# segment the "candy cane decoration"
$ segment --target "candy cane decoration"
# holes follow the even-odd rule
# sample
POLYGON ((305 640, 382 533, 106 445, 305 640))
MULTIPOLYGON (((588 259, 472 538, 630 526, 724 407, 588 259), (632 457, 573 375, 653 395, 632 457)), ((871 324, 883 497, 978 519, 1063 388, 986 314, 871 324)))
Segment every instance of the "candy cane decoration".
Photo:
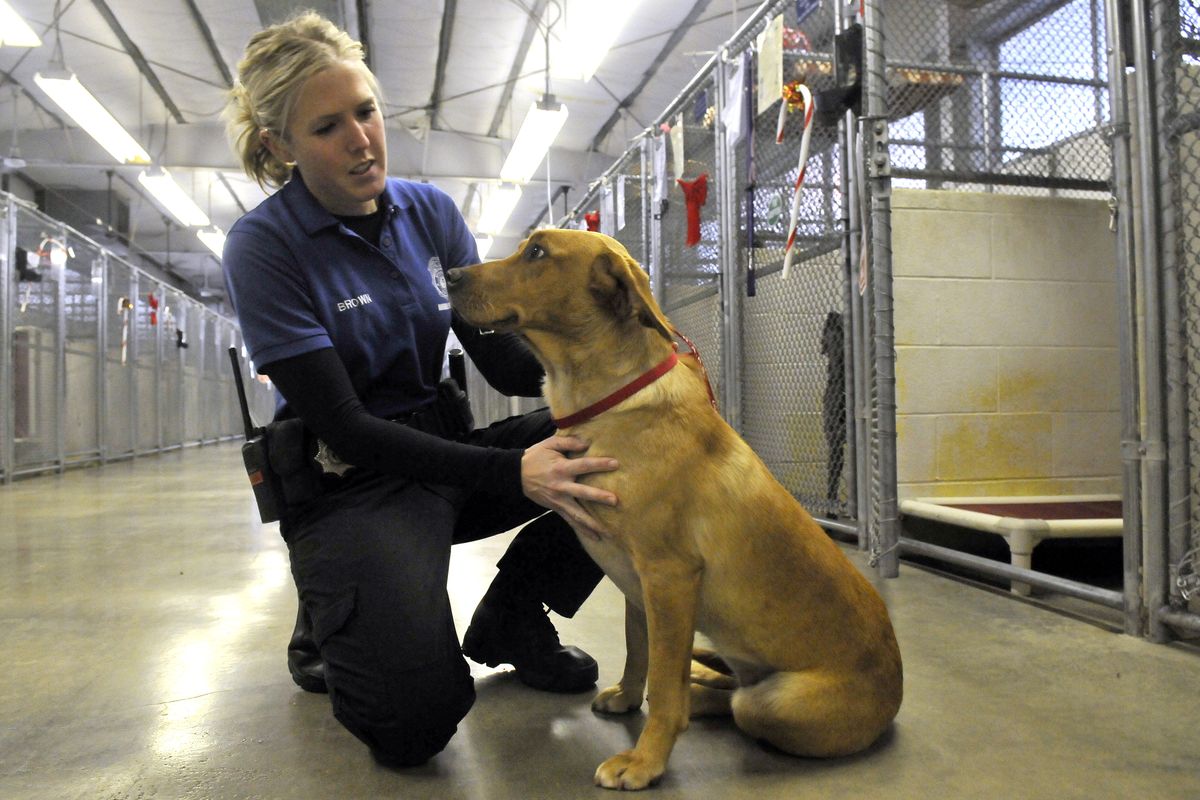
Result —
MULTIPOLYGON (((811 92, 803 83, 795 86, 803 99, 804 113, 804 124, 798 163, 799 173, 794 186, 788 236, 785 248, 785 254, 782 277, 785 281, 788 277, 795 250, 794 246, 797 233, 799 211, 801 203, 801 188, 804 180, 809 149, 815 105, 811 92)), ((787 109, 786 97, 781 103, 780 113, 777 125, 777 144, 782 141, 787 109)))

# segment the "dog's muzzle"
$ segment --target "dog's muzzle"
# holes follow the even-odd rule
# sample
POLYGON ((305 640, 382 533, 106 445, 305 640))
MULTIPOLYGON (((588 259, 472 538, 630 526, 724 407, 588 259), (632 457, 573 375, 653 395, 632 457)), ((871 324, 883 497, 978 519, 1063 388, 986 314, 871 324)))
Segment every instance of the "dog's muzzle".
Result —
POLYGON ((448 289, 459 287, 466 282, 467 277, 466 270, 460 267, 456 267, 446 271, 444 275, 448 289))

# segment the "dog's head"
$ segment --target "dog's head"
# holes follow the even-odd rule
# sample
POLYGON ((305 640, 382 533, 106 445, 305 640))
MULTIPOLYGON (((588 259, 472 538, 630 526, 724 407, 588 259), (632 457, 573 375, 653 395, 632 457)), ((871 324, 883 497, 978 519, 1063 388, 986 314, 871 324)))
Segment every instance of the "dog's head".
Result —
POLYGON ((519 332, 536 345, 542 338, 586 339, 603 335, 603 331, 647 328, 672 341, 671 327, 651 295, 648 277, 618 241, 602 234, 575 230, 545 229, 530 235, 513 254, 504 259, 447 271, 446 278, 452 304, 464 321, 482 328, 519 332))

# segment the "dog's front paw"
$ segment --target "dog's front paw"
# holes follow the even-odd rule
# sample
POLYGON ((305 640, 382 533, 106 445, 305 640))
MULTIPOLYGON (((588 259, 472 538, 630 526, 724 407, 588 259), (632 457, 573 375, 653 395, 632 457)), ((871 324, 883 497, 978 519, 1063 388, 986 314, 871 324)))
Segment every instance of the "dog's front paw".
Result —
POLYGON ((625 713, 635 710, 641 706, 643 691, 627 692, 621 685, 605 688, 597 694, 591 706, 594 711, 614 714, 625 713))
POLYGON ((645 788, 656 782, 662 776, 665 764, 661 763, 652 764, 635 750, 630 750, 621 753, 603 762, 597 769, 594 779, 596 785, 609 789, 636 790, 645 788))

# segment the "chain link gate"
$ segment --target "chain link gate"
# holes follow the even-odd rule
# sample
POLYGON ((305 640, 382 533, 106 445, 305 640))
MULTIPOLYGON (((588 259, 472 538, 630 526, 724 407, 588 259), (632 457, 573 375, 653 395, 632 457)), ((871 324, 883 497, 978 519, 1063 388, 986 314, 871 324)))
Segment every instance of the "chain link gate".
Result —
MULTIPOLYGON (((845 463, 853 464, 854 442, 848 442, 848 349, 850 324, 843 250, 841 152, 837 125, 813 123, 805 179, 800 190, 794 260, 787 281, 782 274, 804 125, 802 108, 786 110, 781 138, 776 136, 782 98, 766 108, 757 108, 757 90, 748 96, 753 122, 732 151, 738 238, 737 254, 742 294, 742 434, 781 482, 815 515, 831 519, 855 518, 850 505, 856 493, 845 463)), ((824 5, 800 22, 792 3, 783 12, 785 38, 783 65, 784 81, 801 80, 815 93, 834 88, 832 45, 835 24, 833 3, 824 5)))
MULTIPOLYGON (((71 466, 120 459, 238 435, 242 425, 224 348, 240 344, 235 323, 172 288, 77 231, 12 196, 0 193, 0 407, 0 480, 8 484, 14 477, 62 470, 71 466)), ((273 414, 273 394, 263 384, 249 380, 249 398, 258 421, 266 421, 273 414)))
MULTIPOLYGON (((1148 397, 1145 412, 1148 421, 1165 413, 1165 423, 1150 422, 1149 446, 1153 447, 1153 433, 1166 442, 1166 513, 1153 501, 1162 494, 1161 472, 1149 469, 1146 484, 1148 522, 1146 533, 1146 589, 1151 637, 1162 642, 1170 638, 1165 624, 1189 637, 1200 633, 1200 309, 1200 160, 1200 2, 1196 0, 1156 0, 1133 4, 1133 33, 1139 69, 1153 57, 1152 92, 1138 86, 1153 98, 1152 111, 1137 119, 1139 125, 1155 132, 1152 143, 1148 134, 1140 140, 1156 159, 1141 162, 1145 174, 1157 173, 1157 197, 1143 198, 1144 207, 1156 210, 1157 231, 1148 247, 1138 251, 1154 271, 1161 262, 1161 330, 1146 330, 1146 340, 1163 342, 1165 396, 1148 397)), ((1157 299, 1147 299, 1147 327, 1155 322, 1157 299)), ((1146 294, 1156 288, 1148 276, 1146 294)), ((1147 219, 1143 230, 1154 230, 1147 219)))
MULTIPOLYGON (((1110 139, 1119 134, 1112 125, 1105 0, 945 1, 887 5, 884 21, 890 167, 896 190, 904 189, 908 215, 896 223, 911 242, 922 219, 949 219, 948 209, 987 213, 991 232, 975 238, 921 230, 927 240, 953 242, 965 264, 979 258, 978 267, 922 273, 911 261, 922 256, 906 249, 904 306, 896 321, 904 333, 899 350, 901 398, 900 417, 912 433, 931 418, 954 432, 985 430, 1035 454, 1029 460, 993 458, 981 447, 976 465, 950 467, 955 452, 942 428, 928 440, 937 448, 937 466, 924 477, 900 476, 901 493, 988 495, 1102 495, 1128 484, 1120 473, 1122 411, 1115 402, 1128 342, 1110 321, 1114 276, 1099 269, 1085 276, 1050 263, 1034 268, 1005 258, 1004 250, 1027 233, 1026 222, 1044 216, 1032 229, 1049 231, 1040 252, 1076 255, 1081 242, 1101 241, 1095 253, 1107 260, 1123 261, 1096 223, 1107 217, 1103 204, 1120 194, 1110 139), (905 314, 922 307, 914 292, 923 279, 969 305, 984 297, 1020 296, 1023 286, 1043 288, 1048 299, 1061 284, 1065 314, 1056 314, 1047 298, 1038 309, 1051 318, 1076 318, 1104 333, 1092 340, 1049 321, 1041 338, 996 323, 987 331, 981 322, 963 319, 960 329, 938 328, 936 340, 905 314), (939 372, 913 372, 923 359, 947 366, 929 354, 956 344, 992 349, 1000 365, 992 379, 1001 395, 991 409, 969 398, 920 409, 921 394, 911 382, 939 372), (1100 391, 1073 407, 1019 395, 1024 374, 1050 385, 1057 379, 1054 346, 1095 359, 1096 386, 1112 386, 1111 398, 1100 391), (1086 447, 1073 442, 1103 441, 1099 457, 1069 459, 1059 454, 1086 447), (919 199, 929 189, 953 192, 966 200, 919 199), (1076 244, 1054 245, 1054 233, 1077 237, 1076 244), (955 482, 975 489, 954 492, 955 482), (982 422, 972 429, 967 414, 982 422)), ((1129 631, 1135 614, 1136 530, 1126 524, 1124 593, 1048 576, 1035 586, 1124 610, 1129 631)), ((904 551, 997 577, 1017 579, 1007 564, 960 558, 958 552, 903 539, 904 551)), ((960 465, 975 457, 963 447, 960 465)), ((1125 513, 1137 513, 1127 499, 1125 513)))
MULTIPOLYGON (((649 230, 618 237, 633 254, 642 248, 656 296, 672 323, 700 349, 724 417, 746 437, 778 479, 830 529, 854 532, 867 541, 856 500, 856 449, 865 449, 866 426, 854 426, 855 359, 870 358, 875 349, 858 350, 852 345, 851 300, 843 138, 836 112, 813 132, 800 203, 796 252, 788 281, 781 275, 794 188, 800 169, 797 158, 804 114, 796 109, 785 115, 783 142, 777 144, 775 126, 782 100, 754 109, 755 84, 750 76, 746 103, 751 108, 736 142, 728 140, 721 114, 737 102, 731 77, 740 69, 752 69, 756 39, 776 16, 783 20, 785 81, 803 80, 815 91, 834 88, 832 42, 840 24, 835 4, 798 4, 793 0, 774 0, 763 4, 621 158, 559 224, 581 228, 586 214, 603 206, 603 188, 640 160, 642 216, 649 230), (652 166, 656 157, 662 159, 661 180, 652 166), (704 199, 699 201, 695 188, 702 183, 704 199)), ((866 512, 878 516, 887 481, 877 471, 875 484, 860 492, 875 499, 866 512)), ((872 543, 876 553, 889 545, 880 544, 877 525, 872 543)), ((894 440, 871 448, 890 450, 894 462, 894 440)))
MULTIPOLYGON (((832 530, 855 531, 875 562, 896 558, 896 410, 892 305, 891 188, 951 190, 993 196, 1105 200, 1124 191, 1113 178, 1111 139, 1121 140, 1120 125, 1112 125, 1105 30, 1109 23, 1102 0, 1018 0, 984 3, 967 0, 927 0, 900 5, 787 2, 764 3, 561 223, 576 226, 603 200, 603 188, 626 174, 626 219, 639 218, 647 228, 617 235, 648 270, 664 311, 702 350, 727 418, 763 457, 778 479, 832 530), (755 62, 744 58, 770 20, 783 14, 785 82, 799 78, 821 96, 857 75, 863 101, 815 126, 799 203, 796 252, 787 281, 781 272, 802 116, 786 114, 782 146, 773 141, 780 100, 752 110, 735 142, 721 114, 735 103, 729 77, 755 62), (686 193, 704 173, 708 190, 694 230, 689 231, 686 193), (845 38, 862 29, 859 62, 845 38), (666 166, 658 183, 652 165, 664 149, 666 166), (640 186, 641 215, 635 215, 631 183, 640 186)), ((1121 594, 1080 585, 1081 598, 1120 608, 1121 594)), ((1127 590, 1138 569, 1137 558, 1126 564, 1127 590)), ((1043 575, 1042 585, 1060 589, 1060 583, 1043 575)))
POLYGON ((898 186, 1035 195, 1108 197, 1111 168, 1105 126, 1108 120, 1108 91, 1105 60, 1104 0, 1056 0, 1049 2, 980 3, 969 0, 930 0, 890 8, 885 22, 892 170, 898 186))
POLYGON ((1165 125, 1173 151, 1171 161, 1175 168, 1166 174, 1166 180, 1175 187, 1178 222, 1174 268, 1180 277, 1183 292, 1181 306, 1184 316, 1184 341, 1187 370, 1187 399, 1190 476, 1188 483, 1190 536, 1181 536, 1174 552, 1170 554, 1172 604, 1200 615, 1200 211, 1200 52, 1200 1, 1181 0, 1176 19, 1167 18, 1163 21, 1180 34, 1173 40, 1174 49, 1168 52, 1166 63, 1175 66, 1176 78, 1165 125))

